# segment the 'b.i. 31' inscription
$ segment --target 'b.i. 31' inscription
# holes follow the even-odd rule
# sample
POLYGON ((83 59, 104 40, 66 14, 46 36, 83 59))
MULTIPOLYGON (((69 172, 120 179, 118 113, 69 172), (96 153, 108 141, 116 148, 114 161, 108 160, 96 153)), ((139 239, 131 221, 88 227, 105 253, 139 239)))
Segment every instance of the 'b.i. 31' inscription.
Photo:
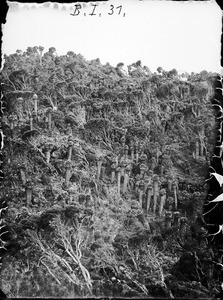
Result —
MULTIPOLYGON (((96 4, 91 4, 91 11, 90 13, 82 12, 83 8, 81 4, 76 4, 75 7, 74 12, 69 15, 76 16, 97 16, 101 17, 102 15, 99 8, 97 7, 100 5, 96 4)), ((104 14, 109 15, 119 15, 125 17, 125 12, 122 12, 122 5, 115 7, 114 5, 110 5, 109 9, 105 12, 104 13, 104 14)))

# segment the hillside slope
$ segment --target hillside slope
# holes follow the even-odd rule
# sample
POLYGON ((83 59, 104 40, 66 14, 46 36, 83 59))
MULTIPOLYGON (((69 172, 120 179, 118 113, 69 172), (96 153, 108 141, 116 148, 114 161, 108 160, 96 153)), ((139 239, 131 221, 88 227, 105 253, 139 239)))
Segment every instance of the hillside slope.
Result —
POLYGON ((102 65, 99 59, 88 61, 82 56, 71 51, 63 56, 56 56, 53 46, 43 56, 43 47, 29 47, 25 53, 18 50, 14 55, 6 56, 2 76, 7 111, 2 121, 6 138, 4 150, 5 154, 4 170, 5 178, 0 198, 8 202, 7 224, 10 230, 10 241, 2 270, 2 289, 12 297, 72 297, 76 296, 175 297, 208 297, 213 296, 218 278, 214 270, 210 249, 207 244, 205 227, 202 214, 207 188, 204 184, 215 142, 215 119, 210 100, 213 94, 214 74, 203 71, 198 74, 187 74, 186 78, 180 77, 174 69, 168 72, 159 68, 157 73, 153 73, 139 61, 129 67, 129 75, 124 72, 121 63, 115 68, 108 64, 102 65))

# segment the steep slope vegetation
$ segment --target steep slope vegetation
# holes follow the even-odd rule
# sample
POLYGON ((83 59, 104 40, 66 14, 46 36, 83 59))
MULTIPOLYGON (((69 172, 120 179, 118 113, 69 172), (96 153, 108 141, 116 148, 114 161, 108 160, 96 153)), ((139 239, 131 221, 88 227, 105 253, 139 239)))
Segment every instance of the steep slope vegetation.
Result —
POLYGON ((139 61, 129 67, 129 74, 124 73, 121 62, 116 69, 108 64, 102 65, 99 59, 89 61, 71 51, 63 56, 57 56, 53 47, 43 55, 43 47, 29 47, 25 53, 18 51, 14 55, 6 56, 2 74, 7 110, 2 121, 6 137, 4 150, 5 154, 4 170, 5 179, 0 198, 7 201, 9 207, 6 219, 11 234, 2 269, 2 289, 11 296, 20 297, 42 296, 67 297, 82 296, 169 297, 209 297, 213 293, 218 275, 214 275, 211 253, 206 241, 206 229, 202 216, 203 205, 207 190, 204 184, 215 140, 215 124, 210 99, 213 94, 214 74, 204 71, 198 74, 188 74, 186 79, 181 78, 174 69, 168 72, 159 68, 158 73, 153 73, 139 61))

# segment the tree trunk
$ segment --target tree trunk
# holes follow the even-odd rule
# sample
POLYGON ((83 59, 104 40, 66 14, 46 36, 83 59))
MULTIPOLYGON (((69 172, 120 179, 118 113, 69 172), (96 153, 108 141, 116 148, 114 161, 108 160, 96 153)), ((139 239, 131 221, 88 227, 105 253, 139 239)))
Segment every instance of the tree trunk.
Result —
POLYGON ((161 164, 161 168, 160 171, 162 177, 164 173, 164 168, 166 168, 162 165, 161 164))
POLYGON ((38 108, 38 100, 36 100, 38 99, 34 100, 34 111, 37 116, 38 108))
POLYGON ((30 117, 30 129, 32 132, 33 128, 33 119, 34 118, 30 117))
POLYGON ((159 211, 159 216, 162 216, 163 210, 163 208, 165 204, 166 198, 166 194, 163 194, 161 197, 159 211))
POLYGON ((49 113, 48 118, 48 130, 51 131, 52 123, 52 118, 51 113, 49 113))
POLYGON ((26 181, 26 174, 24 170, 20 169, 20 174, 21 180, 23 185, 25 185, 26 181))
POLYGON ((151 165, 151 169, 153 172, 156 166, 156 163, 154 159, 152 159, 151 165))
POLYGON ((171 227, 171 218, 172 220, 171 212, 167 212, 165 218, 165 227, 166 229, 170 229, 171 227))
POLYGON ((140 120, 142 120, 142 116, 141 109, 139 102, 139 99, 137 102, 138 115, 140 120))
POLYGON ((149 212, 151 203, 152 192, 152 188, 148 188, 147 195, 147 212, 149 212))
POLYGON ((136 164, 138 164, 139 154, 138 149, 136 149, 136 164))
POLYGON ((23 111, 22 106, 19 106, 18 111, 18 116, 20 121, 23 121, 24 119, 23 111))
POLYGON ((200 144, 200 156, 203 157, 204 155, 204 151, 203 146, 201 141, 200 144))
POLYGON ((142 210, 143 196, 143 191, 139 189, 139 201, 140 207, 142 210))
POLYGON ((72 155, 72 148, 73 148, 71 144, 68 149, 68 160, 71 161, 72 155))
POLYGON ((124 175, 123 191, 125 194, 127 192, 129 180, 129 176, 126 172, 124 175))
POLYGON ((101 172, 102 161, 98 160, 97 163, 97 180, 101 179, 100 178, 100 174, 101 172))
POLYGON ((101 179, 104 180, 105 176, 105 172, 106 170, 105 166, 102 166, 101 169, 101 179))
POLYGON ((203 157, 204 157, 205 153, 205 147, 206 149, 205 144, 203 136, 200 140, 200 156, 203 157))
POLYGON ((118 195, 120 195, 120 191, 121 179, 121 173, 122 172, 118 171, 117 176, 117 189, 118 195))
POLYGON ((90 119, 90 110, 88 106, 87 108, 86 112, 87 110, 86 117, 86 118, 87 123, 90 119))
POLYGON ((160 153, 158 146, 156 149, 156 162, 158 165, 160 153))
POLYGON ((115 170, 112 170, 111 177, 111 183, 114 183, 115 179, 115 170))
POLYGON ((14 122, 12 120, 10 123, 10 130, 12 131, 14 128, 14 122))
POLYGON ((152 183, 152 175, 149 174, 148 177, 148 182, 147 180, 148 185, 151 185, 152 183))
POLYGON ((197 160, 199 157, 199 141, 196 141, 195 148, 196 146, 195 152, 195 156, 197 160))
POLYGON ((48 165, 50 162, 51 153, 50 150, 47 150, 46 155, 46 161, 48 165))
POLYGON ((32 189, 31 188, 27 188, 26 191, 26 201, 28 206, 31 205, 32 193, 32 189))
POLYGON ((71 176, 71 171, 69 167, 66 171, 65 178, 65 183, 67 187, 69 185, 69 181, 71 176))
POLYGON ((158 182, 154 182, 154 186, 153 201, 154 201, 153 210, 154 214, 156 211, 157 203, 159 191, 158 182))
POLYGON ((127 161, 128 157, 128 150, 125 150, 124 155, 125 153, 125 158, 127 161))
POLYGON ((172 211, 173 207, 173 201, 174 201, 173 197, 168 197, 168 210, 171 211, 172 211))
POLYGON ((175 209, 177 209, 178 203, 177 194, 177 190, 178 189, 174 188, 174 197, 175 209))
POLYGON ((169 178, 167 181, 168 186, 168 190, 171 191, 172 189, 172 184, 173 180, 169 178))

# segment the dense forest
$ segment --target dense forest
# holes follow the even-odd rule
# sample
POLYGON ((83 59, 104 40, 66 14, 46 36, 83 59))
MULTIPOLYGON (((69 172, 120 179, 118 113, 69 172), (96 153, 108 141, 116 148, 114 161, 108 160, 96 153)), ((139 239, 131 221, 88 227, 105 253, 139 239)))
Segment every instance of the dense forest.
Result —
POLYGON ((220 117, 213 107, 214 85, 218 74, 207 72, 178 74, 176 69, 167 71, 159 67, 155 73, 138 61, 129 66, 127 72, 121 62, 115 67, 101 64, 100 59, 88 61, 81 55, 70 51, 65 55, 58 56, 54 47, 45 52, 43 47, 28 47, 26 51, 17 50, 14 54, 4 57, 5 62, 1 74, 6 109, 1 121, 5 137, 3 150, 4 158, 3 170, 5 177, 1 187, 0 202, 6 201, 8 206, 5 221, 9 234, 9 240, 4 244, 7 250, 3 257, 1 275, 1 287, 8 297, 143 297, 192 298, 211 297, 220 291, 221 278, 220 253, 215 244, 215 235, 210 236, 203 212, 209 188, 209 168, 216 143, 216 117, 220 117))

